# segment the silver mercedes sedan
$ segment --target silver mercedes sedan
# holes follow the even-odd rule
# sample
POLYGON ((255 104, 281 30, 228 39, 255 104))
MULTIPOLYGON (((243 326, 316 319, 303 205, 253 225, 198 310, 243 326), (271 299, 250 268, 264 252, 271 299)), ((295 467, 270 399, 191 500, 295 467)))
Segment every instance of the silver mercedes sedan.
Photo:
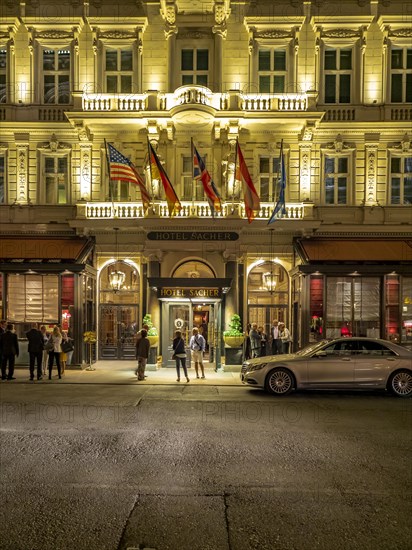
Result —
POLYGON ((293 354, 267 356, 245 361, 242 366, 241 381, 250 386, 261 388, 277 396, 286 395, 296 389, 369 389, 387 389, 397 396, 406 398, 412 396, 412 351, 404 347, 385 340, 357 337, 344 337, 332 340, 323 340, 307 347, 293 354))

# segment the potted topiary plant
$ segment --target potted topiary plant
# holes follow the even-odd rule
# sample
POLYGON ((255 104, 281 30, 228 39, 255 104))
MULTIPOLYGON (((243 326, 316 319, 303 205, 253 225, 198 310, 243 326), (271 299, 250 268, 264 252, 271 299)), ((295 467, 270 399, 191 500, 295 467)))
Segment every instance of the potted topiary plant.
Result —
POLYGON ((151 315, 150 314, 146 314, 143 319, 143 325, 147 325, 149 327, 148 332, 148 338, 152 347, 156 346, 158 342, 159 338, 157 329, 154 327, 151 319, 151 315))
POLYGON ((234 314, 231 319, 229 326, 229 330, 223 332, 224 340, 225 344, 231 347, 238 347, 242 346, 244 339, 244 334, 242 330, 241 318, 238 314, 234 314))

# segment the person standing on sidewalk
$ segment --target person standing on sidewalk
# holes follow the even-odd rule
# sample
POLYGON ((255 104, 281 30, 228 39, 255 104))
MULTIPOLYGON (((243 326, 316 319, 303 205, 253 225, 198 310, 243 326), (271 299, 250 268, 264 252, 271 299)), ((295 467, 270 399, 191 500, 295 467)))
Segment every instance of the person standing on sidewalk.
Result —
POLYGON ((56 325, 53 329, 52 333, 49 340, 53 343, 53 347, 51 351, 49 351, 49 363, 48 365, 49 375, 48 379, 50 380, 51 378, 54 359, 56 360, 56 364, 58 373, 58 378, 61 379, 61 365, 60 361, 62 336, 59 327, 56 325))
POLYGON ((1 368, 2 376, 2 380, 15 380, 14 373, 15 358, 19 356, 19 347, 17 335, 14 332, 14 325, 9 322, 6 326, 6 330, 0 337, 0 347, 2 358, 1 368), (8 372, 6 375, 7 364, 8 362, 8 372))
POLYGON ((140 332, 140 338, 137 339, 136 346, 136 358, 138 362, 137 370, 134 372, 137 376, 139 381, 143 381, 145 378, 145 369, 147 362, 149 354, 150 346, 150 342, 147 336, 147 332, 144 328, 140 332))
POLYGON ((45 345, 49 339, 50 335, 50 333, 48 333, 45 325, 40 326, 40 331, 42 335, 43 341, 42 363, 42 370, 43 376, 45 376, 47 372, 48 360, 48 351, 49 350, 45 349, 45 345))
POLYGON ((37 361, 37 380, 42 380, 42 363, 44 343, 43 338, 41 331, 37 329, 37 324, 33 323, 30 330, 26 334, 28 341, 29 363, 30 376, 30 380, 33 381, 34 379, 34 370, 35 364, 37 361))
POLYGON ((181 331, 175 331, 175 337, 173 341, 172 347, 174 351, 173 357, 174 357, 176 362, 177 382, 180 382, 180 365, 181 365, 185 375, 187 383, 190 381, 187 370, 186 364, 186 360, 185 343, 182 337, 181 331))
POLYGON ((256 358, 260 356, 261 350, 261 340, 262 338, 260 332, 259 334, 257 323, 253 323, 249 334, 250 338, 251 346, 252 358, 256 358))
POLYGON ((191 352, 192 359, 195 364, 196 378, 199 378, 199 372, 198 370, 200 365, 201 371, 201 378, 205 379, 203 360, 203 351, 204 353, 206 343, 204 337, 199 333, 199 329, 195 326, 192 331, 192 335, 190 339, 189 345, 191 352))

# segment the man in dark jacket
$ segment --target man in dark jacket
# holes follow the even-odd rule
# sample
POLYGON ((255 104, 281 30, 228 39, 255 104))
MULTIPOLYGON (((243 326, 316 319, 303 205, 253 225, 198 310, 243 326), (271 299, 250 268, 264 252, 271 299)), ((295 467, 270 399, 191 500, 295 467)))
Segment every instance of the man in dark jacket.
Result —
MULTIPOLYGON (((5 333, 6 329, 6 321, 4 320, 0 320, 0 338, 1 340, 1 336, 5 333)), ((0 367, 1 369, 2 361, 2 349, 0 344, 0 367)))
POLYGON ((10 323, 6 324, 6 329, 5 333, 1 335, 0 340, 0 347, 2 354, 2 365, 1 363, 2 380, 13 380, 16 378, 13 377, 14 371, 15 357, 19 355, 19 347, 17 335, 13 331, 14 325, 10 323), (8 364, 8 374, 6 375, 7 362, 8 364))
POLYGON ((42 380, 42 359, 44 344, 43 334, 37 329, 37 325, 35 323, 31 325, 31 329, 26 334, 28 341, 29 362, 30 376, 30 380, 34 380, 34 370, 35 362, 37 362, 37 380, 42 380))

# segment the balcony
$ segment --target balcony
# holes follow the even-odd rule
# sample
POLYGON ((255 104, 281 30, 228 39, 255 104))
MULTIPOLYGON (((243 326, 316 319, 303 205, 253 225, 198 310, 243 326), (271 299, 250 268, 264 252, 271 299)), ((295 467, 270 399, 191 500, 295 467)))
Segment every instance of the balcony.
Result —
POLYGON ((213 93, 210 89, 200 86, 181 86, 172 93, 163 93, 152 90, 142 94, 116 94, 94 93, 75 94, 75 107, 79 103, 78 99, 81 98, 81 110, 88 112, 124 112, 167 111, 184 106, 197 106, 201 108, 208 108, 218 111, 279 112, 305 112, 313 105, 309 94, 249 94, 236 90, 220 93, 213 93))
MULTIPOLYGON (((88 219, 92 220, 113 219, 136 219, 153 218, 162 219, 169 218, 167 203, 163 201, 156 201, 145 217, 142 204, 129 202, 125 203, 99 202, 77 203, 77 219, 88 219)), ((205 201, 181 201, 182 209, 174 219, 199 219, 212 218, 212 215, 209 204, 205 201)), ((312 219, 313 211, 313 207, 312 203, 288 203, 286 206, 286 215, 281 219, 286 220, 305 220, 312 219)), ((214 216, 217 219, 246 219, 245 207, 243 202, 236 201, 222 203, 222 211, 214 216)), ((268 221, 273 211, 274 207, 274 203, 261 203, 261 208, 255 219, 268 221)))

